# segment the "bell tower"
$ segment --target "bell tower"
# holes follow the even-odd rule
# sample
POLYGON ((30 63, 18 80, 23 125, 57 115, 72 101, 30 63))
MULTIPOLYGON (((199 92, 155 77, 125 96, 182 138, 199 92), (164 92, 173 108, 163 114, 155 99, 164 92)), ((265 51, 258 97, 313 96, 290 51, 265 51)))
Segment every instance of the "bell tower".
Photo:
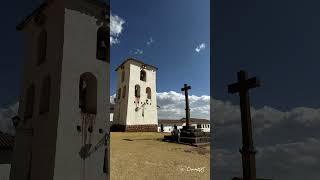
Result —
POLYGON ((25 59, 23 69, 19 112, 19 116, 22 121, 17 128, 16 140, 14 150, 14 156, 10 174, 10 180, 60 180, 64 179, 73 180, 102 180, 109 179, 108 144, 106 140, 109 132, 109 61, 109 5, 98 0, 47 0, 21 23, 16 28, 24 34, 25 52, 25 59))
POLYGON ((156 87, 156 74, 157 68, 151 65, 146 64, 141 61, 131 58, 126 60, 116 69, 117 73, 117 91, 116 95, 112 129, 114 131, 143 131, 156 132, 158 123, 157 110, 156 87))

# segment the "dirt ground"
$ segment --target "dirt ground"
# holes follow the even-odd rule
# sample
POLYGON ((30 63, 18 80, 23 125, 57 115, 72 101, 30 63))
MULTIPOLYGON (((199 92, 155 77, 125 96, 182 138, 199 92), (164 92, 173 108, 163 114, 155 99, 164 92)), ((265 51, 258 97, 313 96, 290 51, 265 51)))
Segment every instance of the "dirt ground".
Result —
POLYGON ((111 145, 111 179, 120 180, 197 180, 210 180, 210 150, 209 146, 203 147, 195 147, 173 143, 165 142, 160 140, 166 133, 133 133, 113 132, 110 139, 111 145))

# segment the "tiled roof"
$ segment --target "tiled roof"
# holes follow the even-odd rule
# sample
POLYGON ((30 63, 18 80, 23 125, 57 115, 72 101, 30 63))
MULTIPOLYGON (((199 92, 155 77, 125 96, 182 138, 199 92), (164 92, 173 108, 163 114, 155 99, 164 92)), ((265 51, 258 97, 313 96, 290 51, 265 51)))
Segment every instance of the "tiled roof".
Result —
POLYGON ((14 143, 14 141, 15 137, 10 135, 6 134, 0 132, 0 150, 7 149, 13 149, 14 143))
MULTIPOLYGON (((158 124, 169 125, 181 125, 186 122, 185 118, 183 118, 179 120, 175 119, 160 119, 158 120, 158 124)), ((206 119, 190 118, 190 123, 193 124, 210 124, 210 121, 206 119)))
POLYGON ((152 65, 146 64, 143 62, 139 60, 133 58, 129 58, 125 60, 122 64, 118 66, 115 70, 116 71, 122 66, 129 61, 133 61, 141 64, 142 65, 148 66, 157 70, 158 70, 158 68, 152 65))

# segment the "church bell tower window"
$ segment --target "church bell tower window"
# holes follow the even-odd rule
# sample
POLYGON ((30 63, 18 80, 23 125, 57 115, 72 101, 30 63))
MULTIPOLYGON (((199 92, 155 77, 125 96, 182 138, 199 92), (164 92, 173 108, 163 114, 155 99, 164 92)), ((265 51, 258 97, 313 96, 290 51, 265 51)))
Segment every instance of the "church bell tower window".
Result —
POLYGON ((150 99, 151 99, 151 89, 152 88, 148 87, 146 89, 147 98, 150 99))
POLYGON ((119 88, 118 91, 117 96, 118 101, 119 100, 121 96, 121 88, 119 88))
POLYGON ((47 77, 43 80, 41 92, 40 107, 40 113, 42 113, 49 112, 50 102, 50 96, 51 84, 51 80, 49 76, 47 77))
POLYGON ((126 86, 124 86, 122 94, 122 98, 126 98, 125 97, 126 93, 125 95, 126 91, 126 86))
POLYGON ((140 86, 139 85, 135 85, 135 97, 140 97, 140 86))
POLYGON ((40 33, 38 39, 38 60, 37 65, 39 65, 43 63, 46 59, 47 43, 47 32, 44 28, 40 33))
POLYGON ((96 55, 96 59, 104 61, 107 61, 110 44, 108 40, 108 37, 107 28, 103 26, 99 28, 97 32, 97 40, 96 55))
POLYGON ((141 70, 140 73, 140 80, 142 81, 146 81, 146 71, 145 70, 141 70))
POLYGON ((96 77, 92 74, 87 72, 88 73, 85 73, 80 76, 79 89, 79 107, 83 113, 94 114, 96 114, 97 110, 97 81, 96 77))
POLYGON ((35 88, 33 84, 32 85, 31 84, 27 90, 26 99, 25 110, 24 117, 25 119, 32 118, 33 114, 34 101, 35 95, 35 88))
POLYGON ((123 69, 122 71, 121 82, 124 82, 125 75, 125 71, 123 69))

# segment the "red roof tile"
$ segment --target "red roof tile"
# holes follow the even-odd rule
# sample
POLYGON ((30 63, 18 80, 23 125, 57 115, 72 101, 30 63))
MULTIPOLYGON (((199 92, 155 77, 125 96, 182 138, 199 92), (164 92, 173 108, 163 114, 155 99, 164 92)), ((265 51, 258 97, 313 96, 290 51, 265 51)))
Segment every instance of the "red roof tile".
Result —
POLYGON ((6 134, 0 132, 0 149, 13 149, 14 143, 14 141, 15 137, 10 135, 6 134))

